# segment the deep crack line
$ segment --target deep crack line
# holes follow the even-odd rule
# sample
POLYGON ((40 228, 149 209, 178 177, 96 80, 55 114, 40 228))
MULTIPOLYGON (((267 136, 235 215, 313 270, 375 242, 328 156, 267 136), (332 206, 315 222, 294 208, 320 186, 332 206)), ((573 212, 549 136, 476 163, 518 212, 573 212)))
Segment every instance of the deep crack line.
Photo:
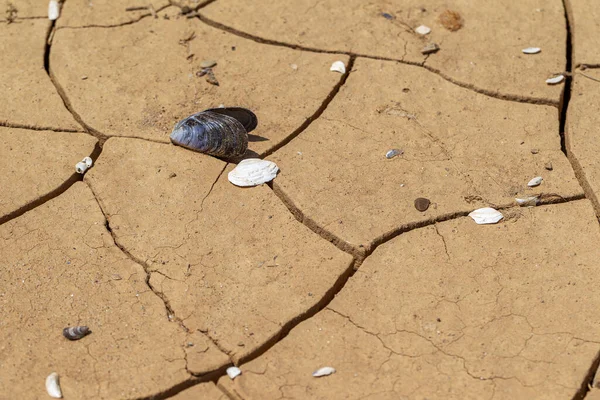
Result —
POLYGON ((206 24, 212 27, 258 43, 289 48, 294 50, 298 50, 316 53, 333 54, 341 54, 357 58, 361 58, 394 62, 419 67, 437 75, 443 79, 453 84, 480 94, 497 99, 522 103, 559 107, 559 102, 541 98, 523 96, 499 93, 484 89, 478 88, 471 84, 458 81, 445 74, 439 70, 425 64, 425 62, 416 62, 364 54, 346 51, 328 50, 288 43, 270 39, 263 38, 237 29, 210 19, 201 13, 197 13, 197 17, 206 24))
POLYGON ((13 123, 6 121, 0 121, 0 127, 4 127, 8 128, 29 130, 42 131, 64 132, 71 133, 86 133, 85 131, 76 129, 66 128, 61 128, 45 126, 30 125, 26 124, 13 123))

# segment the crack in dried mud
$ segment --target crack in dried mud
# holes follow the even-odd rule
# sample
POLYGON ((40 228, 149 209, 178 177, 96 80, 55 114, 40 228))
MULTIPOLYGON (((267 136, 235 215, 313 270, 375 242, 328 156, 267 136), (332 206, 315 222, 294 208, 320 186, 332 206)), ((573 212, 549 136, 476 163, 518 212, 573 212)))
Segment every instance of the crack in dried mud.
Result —
POLYGON ((85 131, 76 129, 66 128, 62 128, 32 125, 13 123, 6 121, 0 121, 0 127, 5 127, 15 129, 21 129, 41 131, 65 132, 70 133, 86 133, 85 131))
POLYGON ((472 84, 456 80, 437 69, 426 65, 425 62, 415 62, 385 57, 376 56, 346 51, 328 50, 298 45, 260 37, 237 29, 213 20, 198 12, 197 16, 201 21, 210 26, 249 40, 259 43, 315 53, 336 54, 342 54, 352 57, 394 62, 420 67, 439 76, 450 83, 486 96, 502 100, 529 104, 559 107, 559 102, 547 99, 507 94, 500 93, 477 87, 472 84))

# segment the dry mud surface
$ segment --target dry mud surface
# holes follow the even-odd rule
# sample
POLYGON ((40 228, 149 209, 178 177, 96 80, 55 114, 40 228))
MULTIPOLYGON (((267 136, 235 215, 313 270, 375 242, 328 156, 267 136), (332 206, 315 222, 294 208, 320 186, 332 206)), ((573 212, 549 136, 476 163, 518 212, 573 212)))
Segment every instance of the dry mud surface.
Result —
POLYGON ((505 0, 484 6, 465 0, 447 2, 330 0, 279 1, 203 0, 63 0, 59 19, 48 21, 45 1, 10 0, 0 13, 0 187, 0 392, 19 399, 49 399, 43 383, 50 373, 58 372, 64 399, 600 399, 600 320, 595 316, 600 306, 600 168, 598 139, 600 3, 588 0, 505 0), (222 105, 250 108, 259 117, 245 156, 273 160, 281 170, 272 183, 245 189, 233 186, 226 177, 240 159, 223 160, 172 145, 168 135, 176 122, 193 113, 222 105), (477 225, 467 214, 483 206, 500 210, 505 217, 496 225, 477 225), (88 325, 92 333, 76 342, 62 337, 63 327, 88 325), (216 86, 197 74, 204 60, 215 60, 216 86), (75 173, 75 164, 90 155, 95 165, 83 175, 75 173), (537 207, 518 207, 514 197, 538 196, 537 207), (311 374, 321 367, 335 367, 334 374, 317 378, 311 374), (345 74, 328 70, 334 61, 345 62, 345 74), (225 371, 235 365, 243 372, 232 381, 225 371), (555 86, 544 80, 561 73, 567 78, 555 86), (424 55, 421 49, 435 42, 439 51, 424 55), (544 178, 539 187, 526 186, 536 175, 544 178), (432 28, 425 36, 414 31, 420 24, 432 28), (523 54, 525 47, 541 47, 539 54, 523 54), (414 206, 417 198, 429 199, 429 207, 414 206), (391 148, 401 151, 395 158, 385 158, 391 148))

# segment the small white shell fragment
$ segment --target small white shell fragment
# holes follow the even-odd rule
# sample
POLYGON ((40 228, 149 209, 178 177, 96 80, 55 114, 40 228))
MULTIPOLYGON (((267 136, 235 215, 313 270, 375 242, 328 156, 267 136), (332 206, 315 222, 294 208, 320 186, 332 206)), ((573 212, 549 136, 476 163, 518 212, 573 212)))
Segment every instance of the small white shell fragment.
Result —
POLYGON ((93 164, 93 159, 92 161, 91 157, 86 157, 81 161, 85 163, 88 168, 91 168, 93 164))
POLYGON ((342 74, 344 74, 346 73, 346 69, 345 64, 341 61, 336 61, 331 65, 330 70, 331 71, 338 72, 342 74))
POLYGON ((415 29, 415 32, 421 35, 426 35, 430 33, 432 29, 424 25, 421 25, 415 29))
POLYGON ((552 85, 557 84, 563 81, 564 79, 564 75, 560 74, 560 75, 550 78, 545 81, 546 83, 552 85))
POLYGON ((539 176, 532 179, 528 182, 527 186, 531 187, 535 187, 540 185, 542 183, 543 179, 543 178, 539 176))
POLYGON ((388 159, 390 159, 403 154, 403 151, 399 149, 392 149, 388 151, 385 156, 388 159))
POLYGON ((59 384, 59 377, 57 373, 53 372, 46 379, 45 384, 47 392, 51 398, 62 398, 62 393, 59 384))
POLYGON ((227 368, 226 372, 230 379, 234 380, 237 376, 242 374, 242 371, 238 368, 234 366, 232 367, 227 368))
POLYGON ((332 374, 336 372, 336 369, 332 367, 322 367, 313 372, 312 375, 314 377, 318 377, 327 376, 332 374))
POLYGON ((500 212, 490 207, 482 208, 473 211, 468 215, 478 224, 494 224, 501 220, 503 216, 500 212))
POLYGON ((83 161, 79 162, 78 162, 75 167, 76 172, 83 175, 88 168, 87 164, 83 161))
POLYGON ((541 52, 541 48, 537 47, 529 47, 521 50, 525 54, 536 54, 541 52))
POLYGON ((49 20, 57 20, 60 14, 60 9, 59 4, 57 0, 51 0, 49 1, 48 10, 48 16, 49 20))
POLYGON ((290 64, 290 67, 294 70, 298 70, 298 65, 296 64, 290 64))
POLYGON ((539 200, 539 196, 532 196, 528 197, 525 197, 515 198, 516 201, 519 206, 524 207, 532 207, 537 206, 539 200))
POLYGON ((233 170, 229 172, 228 177, 229 181, 234 185, 243 187, 256 186, 273 180, 276 176, 279 169, 276 164, 270 161, 252 158, 241 161, 233 170))

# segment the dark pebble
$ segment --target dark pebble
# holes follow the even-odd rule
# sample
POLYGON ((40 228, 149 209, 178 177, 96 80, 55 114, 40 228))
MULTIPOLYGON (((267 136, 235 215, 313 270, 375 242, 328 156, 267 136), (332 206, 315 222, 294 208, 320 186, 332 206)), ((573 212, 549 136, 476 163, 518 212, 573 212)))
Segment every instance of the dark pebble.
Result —
POLYGON ((382 13, 381 15, 385 18, 389 20, 395 19, 394 18, 394 16, 388 13, 382 13))
POLYGON ((417 210, 422 212, 426 211, 429 207, 430 203, 430 200, 425 198, 418 198, 414 200, 414 205, 417 210))

